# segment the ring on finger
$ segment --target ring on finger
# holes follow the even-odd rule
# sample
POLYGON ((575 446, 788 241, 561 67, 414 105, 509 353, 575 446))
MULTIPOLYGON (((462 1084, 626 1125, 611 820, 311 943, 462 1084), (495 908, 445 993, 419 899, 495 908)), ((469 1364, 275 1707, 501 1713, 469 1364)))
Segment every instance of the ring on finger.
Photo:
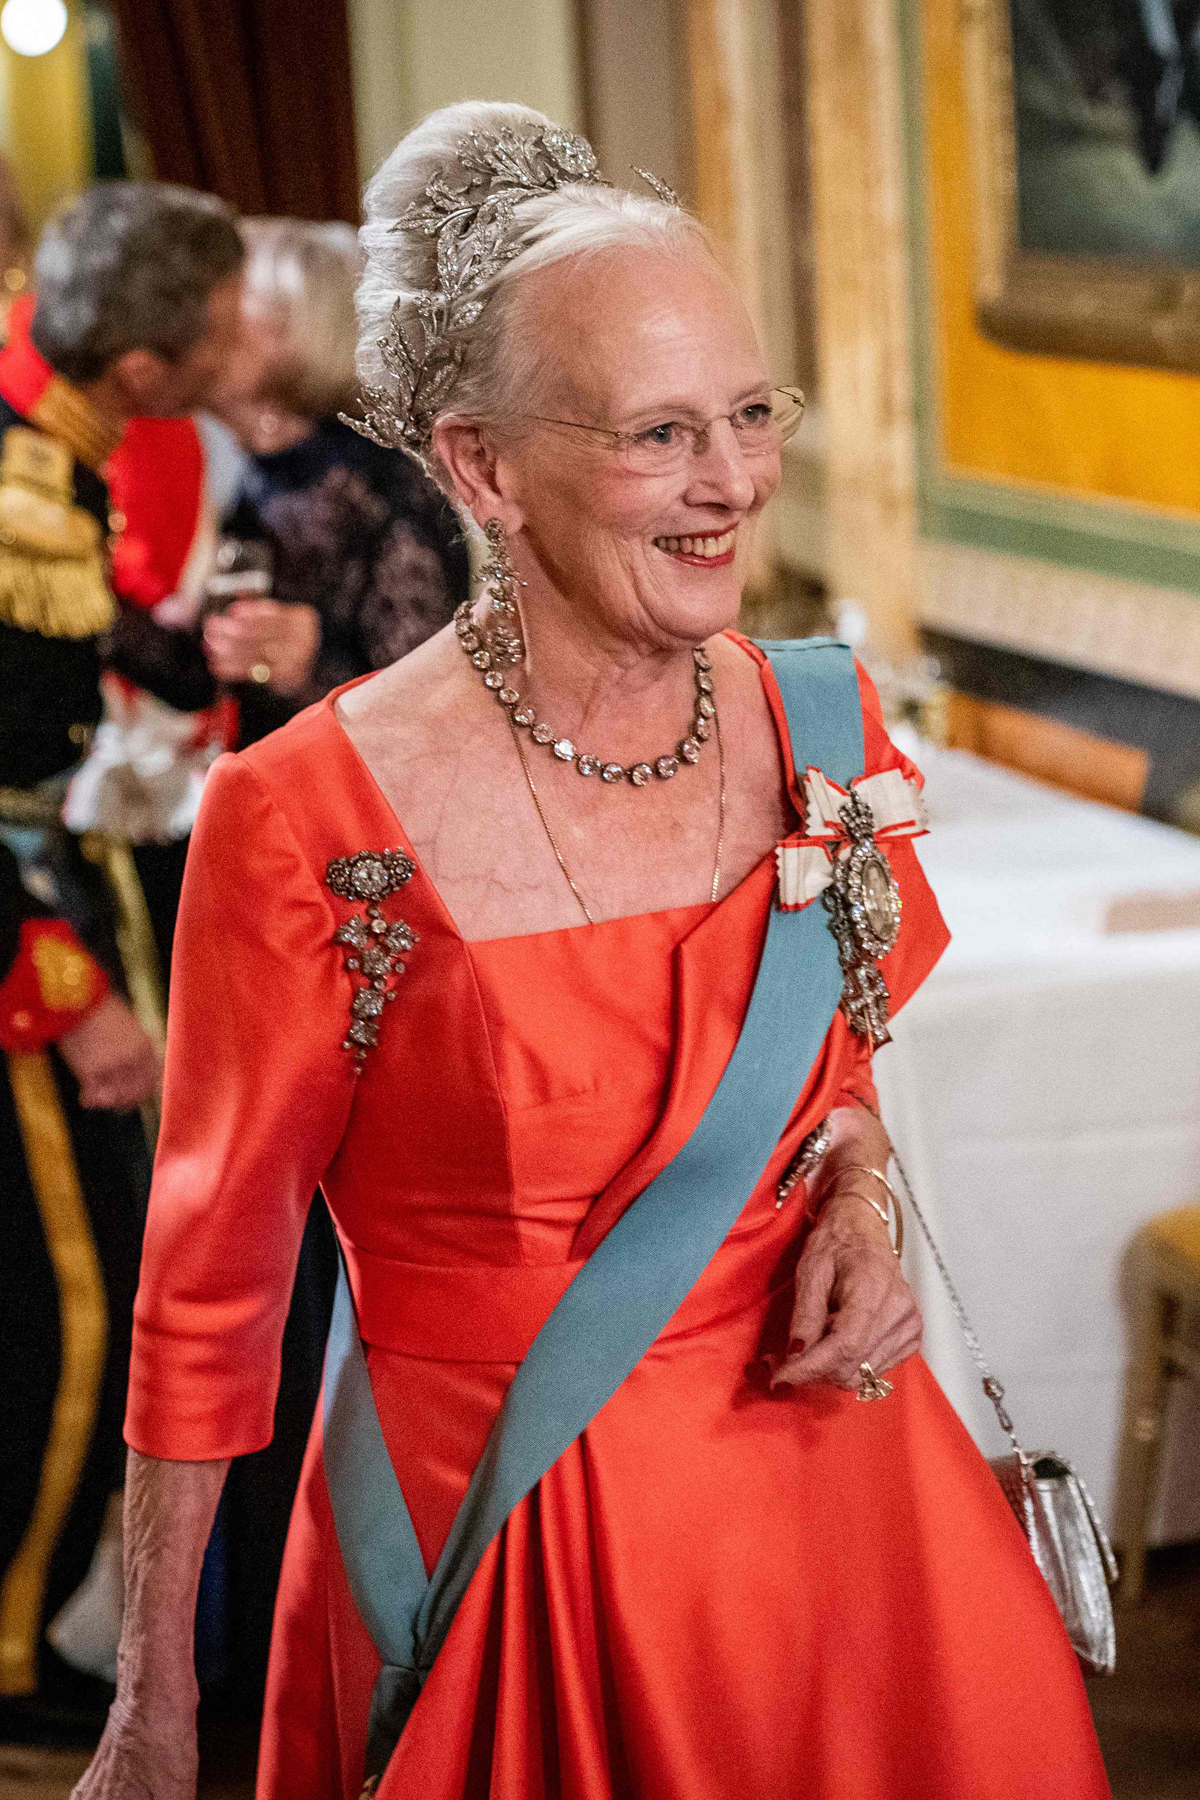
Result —
POLYGON ((890 1369, 905 1361, 921 1348, 921 1333, 919 1329, 906 1329, 902 1332, 890 1331, 884 1336, 881 1342, 876 1344, 874 1354, 877 1361, 890 1369))
POLYGON ((860 1384, 856 1392, 856 1399, 860 1401, 870 1401, 885 1398, 893 1392, 893 1385, 884 1378, 875 1374, 869 1362, 864 1361, 859 1364, 860 1384))

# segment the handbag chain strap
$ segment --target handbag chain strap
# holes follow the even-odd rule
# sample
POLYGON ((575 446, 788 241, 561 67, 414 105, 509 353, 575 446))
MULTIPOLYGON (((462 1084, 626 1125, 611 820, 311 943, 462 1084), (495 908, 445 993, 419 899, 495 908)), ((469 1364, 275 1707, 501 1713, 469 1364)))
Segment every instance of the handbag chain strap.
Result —
MULTIPOLYGON (((1024 1468, 1028 1465, 1028 1456, 1016 1435, 1013 1422, 1004 1403, 1005 1390, 991 1369, 927 1221, 912 1191, 912 1187, 900 1156, 892 1144, 889 1156, 899 1175, 907 1202, 925 1239, 950 1301, 955 1316, 972 1358, 980 1374, 983 1391, 994 1409, 1000 1426, 1011 1442, 1024 1468)), ((879 1114, 860 1096, 856 1096, 865 1109, 882 1124, 879 1114)))

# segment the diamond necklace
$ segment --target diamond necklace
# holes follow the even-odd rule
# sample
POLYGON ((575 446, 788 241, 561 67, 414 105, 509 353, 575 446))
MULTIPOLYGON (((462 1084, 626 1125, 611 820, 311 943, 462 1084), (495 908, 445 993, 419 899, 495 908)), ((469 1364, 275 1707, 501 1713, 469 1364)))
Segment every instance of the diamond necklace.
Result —
MULTIPOLYGON (((583 898, 571 874, 553 833, 541 803, 519 730, 510 711, 509 719, 522 768, 536 810, 559 867, 589 926, 596 923, 583 898)), ((717 716, 714 711, 713 720, 718 750, 720 780, 719 793, 718 829, 710 899, 715 904, 719 896, 721 865, 726 816, 726 779, 723 741, 717 716)))
POLYGON ((514 729, 527 730, 534 743, 549 749, 554 758, 574 766, 582 777, 597 775, 607 785, 626 781, 641 789, 655 777, 665 781, 673 778, 682 765, 696 765, 703 746, 716 729, 716 702, 711 660, 702 646, 692 648, 695 703, 689 732, 677 744, 675 752, 659 756, 654 762, 640 761, 628 766, 577 750, 574 742, 540 719, 503 672, 523 660, 523 645, 517 632, 507 628, 492 634, 476 625, 469 600, 461 603, 454 614, 454 624, 460 647, 498 702, 506 709, 514 729))

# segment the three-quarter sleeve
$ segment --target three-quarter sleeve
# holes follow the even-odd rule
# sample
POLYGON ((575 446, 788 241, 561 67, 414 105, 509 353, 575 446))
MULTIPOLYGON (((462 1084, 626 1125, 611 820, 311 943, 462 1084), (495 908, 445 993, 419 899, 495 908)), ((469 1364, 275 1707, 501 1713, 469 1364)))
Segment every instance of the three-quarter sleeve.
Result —
POLYGON ((136 1306, 126 1440, 144 1454, 177 1460, 212 1460, 255 1451, 271 1439, 284 1320, 308 1206, 345 1130, 354 1085, 349 1059, 338 1051, 348 1002, 345 973, 331 942, 336 923, 319 877, 308 864, 284 814, 244 758, 224 758, 213 767, 189 851, 173 963, 163 1114, 136 1306))
POLYGON ((851 1038, 847 1048, 842 1085, 833 1101, 831 1109, 860 1103, 878 1114, 879 1102, 874 1080, 872 1048, 866 1039, 855 1035, 851 1038))

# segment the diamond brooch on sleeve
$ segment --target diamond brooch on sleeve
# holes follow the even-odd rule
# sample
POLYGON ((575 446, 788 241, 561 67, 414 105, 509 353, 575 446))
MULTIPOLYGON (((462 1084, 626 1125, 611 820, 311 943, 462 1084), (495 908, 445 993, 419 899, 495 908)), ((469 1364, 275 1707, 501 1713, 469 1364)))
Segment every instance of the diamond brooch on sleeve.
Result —
POLYGON ((342 1048, 354 1054, 356 1075, 361 1071, 369 1051, 377 1047, 379 1028, 386 1006, 397 998, 394 980, 405 973, 406 965, 402 958, 416 946, 419 934, 403 919, 388 921, 379 905, 409 881, 415 872, 413 861, 401 851, 386 849, 379 852, 363 851, 328 863, 325 883, 337 897, 365 903, 363 914, 356 913, 335 930, 333 942, 347 949, 346 970, 360 978, 351 1002, 351 1019, 342 1048))

